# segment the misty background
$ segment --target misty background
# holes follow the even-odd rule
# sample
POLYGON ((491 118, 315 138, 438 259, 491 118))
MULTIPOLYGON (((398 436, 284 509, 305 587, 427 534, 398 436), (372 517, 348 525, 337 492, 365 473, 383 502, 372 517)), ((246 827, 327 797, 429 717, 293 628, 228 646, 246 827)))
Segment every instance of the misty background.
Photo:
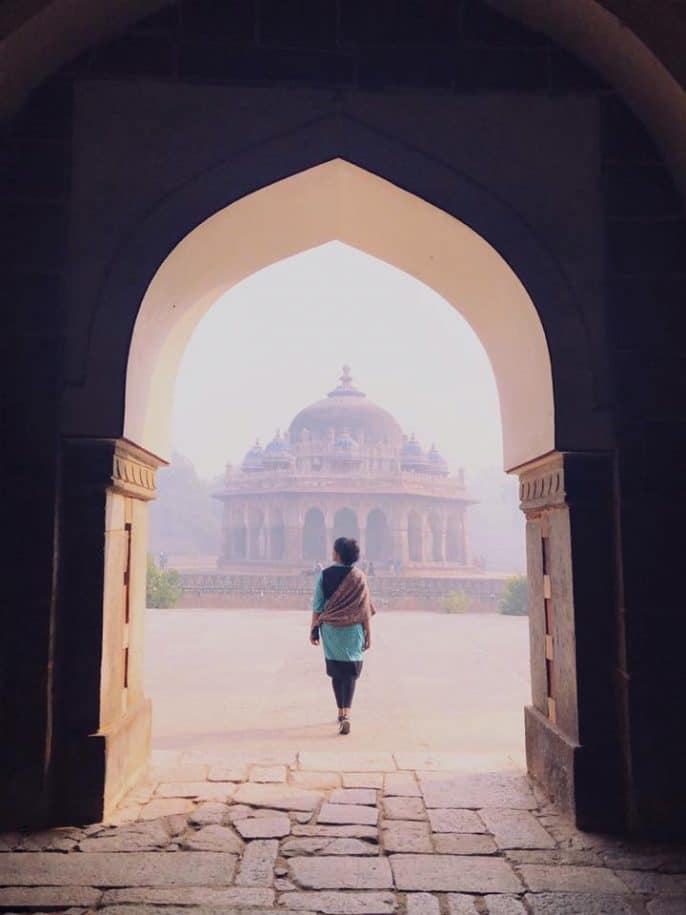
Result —
POLYGON ((336 241, 272 265, 238 284, 216 302, 196 328, 184 354, 177 377, 173 414, 173 457, 169 468, 159 471, 157 500, 150 508, 150 551, 185 556, 216 556, 219 551, 221 505, 210 496, 219 489, 226 464, 238 465, 257 437, 265 445, 279 428, 285 432, 296 413, 334 388, 344 363, 350 364, 356 385, 372 400, 392 413, 407 434, 414 433, 426 449, 434 442, 454 472, 464 467, 468 494, 480 501, 467 512, 472 556, 490 570, 519 572, 525 569, 524 519, 518 508, 518 481, 502 471, 502 445, 499 404, 492 368, 477 335, 454 308, 431 289, 402 271, 336 241))

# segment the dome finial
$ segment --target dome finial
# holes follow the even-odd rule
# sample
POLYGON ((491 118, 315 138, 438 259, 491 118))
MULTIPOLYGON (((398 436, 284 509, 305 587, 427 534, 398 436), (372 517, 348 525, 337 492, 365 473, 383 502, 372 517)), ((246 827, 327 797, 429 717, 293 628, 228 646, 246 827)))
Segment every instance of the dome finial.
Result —
POLYGON ((339 384, 333 391, 329 392, 328 396, 351 396, 362 397, 366 396, 363 392, 359 391, 352 378, 350 365, 346 363, 342 367, 342 373, 339 377, 339 384))

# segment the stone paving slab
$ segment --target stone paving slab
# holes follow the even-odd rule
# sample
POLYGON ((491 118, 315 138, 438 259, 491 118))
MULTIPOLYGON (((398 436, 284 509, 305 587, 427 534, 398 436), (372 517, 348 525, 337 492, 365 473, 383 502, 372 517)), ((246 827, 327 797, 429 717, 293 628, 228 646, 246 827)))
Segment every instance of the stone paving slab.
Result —
POLYGON ((421 893, 416 893, 408 894, 406 898, 406 909, 407 915, 440 915, 440 905, 438 899, 434 896, 428 893, 421 893))
POLYGON ((267 840, 257 839, 248 845, 241 859, 236 882, 238 886, 256 887, 263 886, 270 886, 274 878, 274 869, 278 852, 279 843, 275 840, 267 840))
POLYGON ((518 893, 524 889, 519 879, 504 859, 475 856, 394 854, 389 856, 397 888, 401 890, 414 890, 443 892, 504 893, 518 893))
POLYGON ((247 780, 247 775, 248 769, 247 765, 226 766, 222 765, 214 765, 209 767, 208 780, 212 782, 242 782, 247 780))
POLYGON ((470 810, 450 809, 428 809, 428 815, 432 830, 439 833, 486 833, 486 827, 476 812, 470 810))
POLYGON ((158 798, 152 800, 143 806, 138 816, 139 820, 156 819, 177 814, 187 814, 193 810, 193 804, 191 799, 183 798, 158 798))
POLYGON ((250 767, 249 774, 249 780, 253 782, 264 783, 282 783, 286 781, 287 775, 287 767, 282 765, 270 766, 259 766, 255 765, 250 767))
POLYGON ((336 772, 303 771, 297 770, 290 773, 290 781, 291 785, 308 789, 321 790, 338 789, 342 783, 341 773, 336 772))
POLYGON ((384 814, 387 819, 414 820, 426 820, 427 814, 422 799, 418 797, 385 797, 383 802, 384 814))
POLYGON ((333 791, 329 799, 330 803, 337 804, 370 805, 375 805, 377 800, 376 791, 372 789, 360 788, 342 788, 333 791))
POLYGON ((342 779, 343 787, 348 788, 372 788, 377 790, 382 789, 385 777, 383 773, 377 772, 342 772, 342 779))
POLYGON ((489 915, 528 915, 527 911, 522 901, 518 898, 513 896, 499 895, 490 895, 484 896, 484 901, 489 915))
POLYGON ((269 838, 280 838, 289 835, 291 831, 291 822, 288 816, 284 815, 266 817, 252 817, 239 819, 234 822, 235 827, 242 837, 246 839, 269 838))
MULTIPOLYGON (((41 906, 58 908, 76 906, 97 906, 102 896, 102 890, 85 886, 32 887, 18 886, 0 888, 0 906, 4 911, 11 907, 34 908, 41 906)), ((0 879, 4 878, 0 873, 0 879)))
POLYGON ((292 832, 293 836, 310 837, 330 837, 370 839, 376 841, 378 838, 378 828, 364 825, 335 825, 306 824, 302 825, 293 825, 292 832))
POLYGON ((275 808, 283 810, 302 811, 313 811, 324 796, 321 792, 280 784, 243 783, 238 788, 234 796, 235 803, 275 808))
POLYGON ((90 853, 58 854, 47 852, 7 855, 3 863, 2 882, 7 885, 42 886, 93 886, 104 887, 147 886, 221 886, 231 884, 236 865, 236 855, 207 852, 179 852, 171 854, 150 852, 112 853, 90 853))
MULTIPOLYGON (((166 906, 161 910, 158 906, 142 904, 128 905, 111 905, 102 911, 107 915, 279 915, 283 911, 279 909, 251 908, 243 908, 237 907, 223 908, 218 912, 217 907, 201 905, 194 906, 190 909, 185 905, 166 906)), ((316 913, 300 911, 299 915, 316 915, 316 913)))
MULTIPOLYGON (((265 908, 273 907, 276 894, 272 888, 233 887, 227 888, 195 887, 184 887, 182 892, 174 888, 144 887, 132 887, 134 888, 113 889, 105 891, 103 898, 103 905, 143 903, 162 906, 177 904, 182 900, 184 905, 230 906, 240 908, 245 908, 259 906, 265 908)), ((160 915, 166 911, 161 909, 160 915)))
POLYGON ((229 806, 225 804, 217 802, 205 802, 198 805, 189 816, 188 820, 191 825, 203 826, 210 825, 225 825, 229 820, 229 806))
POLYGON ((489 808, 480 810, 479 814, 488 829, 493 835, 498 846, 503 849, 529 848, 534 849, 546 849, 557 847, 555 841, 545 830, 531 813, 525 810, 510 810, 499 808, 494 809, 489 808))
POLYGON ((616 873, 623 883, 633 892, 651 895, 679 896, 686 895, 686 874, 666 874, 627 870, 617 870, 616 873))
POLYGON ((581 867, 566 865, 520 865, 519 871, 528 888, 534 892, 591 892, 601 894, 627 894, 628 890, 626 885, 611 871, 605 868, 581 867))
POLYGON ((374 807, 346 804, 323 803, 317 818, 317 824, 352 824, 373 826, 377 823, 379 814, 378 809, 374 807))
MULTIPOLYGON (((584 892, 578 893, 552 893, 528 894, 524 897, 533 915, 643 915, 645 909, 641 899, 584 892)), ((682 911, 677 915, 683 915, 682 911)))
POLYGON ((126 826, 100 834, 94 837, 81 839, 79 843, 80 852, 95 852, 99 853, 116 852, 152 851, 166 847, 171 841, 171 833, 162 820, 152 820, 126 826))
POLYGON ((207 851, 226 852, 234 854, 241 854, 245 845, 232 829, 216 824, 211 824, 193 832, 181 840, 180 847, 191 851, 207 851))
POLYGON ((429 853, 433 852, 430 829, 426 822, 392 820, 383 822, 382 835, 385 852, 429 853))
POLYGON ((420 797, 421 793, 417 782, 412 772, 394 772, 385 774, 383 786, 383 792, 385 796, 414 797, 420 797))
POLYGON ((477 915, 477 911, 475 897, 471 895, 459 894, 449 894, 447 897, 448 915, 477 915))
POLYGON ((319 892, 289 892, 279 897, 279 902, 288 909, 300 911, 304 908, 311 908, 326 915, 392 915, 397 906, 397 901, 394 895, 388 892, 341 892, 321 891, 319 892))
POLYGON ((491 836, 478 834, 474 835, 462 834, 438 833, 433 835, 433 842, 436 853, 441 854, 468 855, 488 855, 496 853, 498 849, 495 842, 491 836))
POLYGON ((499 807, 513 809, 536 809, 537 804, 527 778, 523 775, 512 773, 483 773, 449 774, 429 772, 421 772, 419 776, 420 787, 427 807, 434 808, 461 808, 474 809, 499 807))
POLYGON ((352 855, 373 856, 379 854, 379 848, 376 844, 356 838, 304 837, 287 839, 281 846, 281 854, 286 857, 301 855, 312 855, 316 854, 327 855, 352 855))
POLYGON ((647 907, 648 915, 682 915, 686 910, 686 894, 685 896, 659 899, 651 901, 647 907))
POLYGON ((348 773, 358 772, 360 773, 379 772, 383 773, 395 771, 396 767, 392 753, 319 752, 313 751, 306 751, 298 754, 298 762, 300 770, 336 770, 348 773))
POLYGON ((322 857, 318 858, 294 857, 289 860, 291 878, 301 886, 308 889, 384 889, 393 887, 393 881, 389 859, 385 858, 372 859, 353 857, 322 857))
POLYGON ((170 798, 196 798, 207 800, 225 801, 232 797, 236 789, 236 784, 232 782, 203 781, 201 782, 180 782, 162 783, 155 789, 155 797, 170 798))

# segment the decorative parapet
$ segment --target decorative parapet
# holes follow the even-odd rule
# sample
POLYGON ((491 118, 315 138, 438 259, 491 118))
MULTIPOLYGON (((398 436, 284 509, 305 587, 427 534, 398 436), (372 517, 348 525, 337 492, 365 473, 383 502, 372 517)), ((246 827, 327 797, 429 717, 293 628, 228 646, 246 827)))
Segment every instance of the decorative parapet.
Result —
POLYGON ((431 479, 419 474, 404 473, 389 478, 377 477, 302 474, 253 472, 227 481, 224 489, 216 494, 217 499, 254 493, 286 493, 297 494, 346 493, 380 495, 417 495, 471 502, 458 479, 431 479))

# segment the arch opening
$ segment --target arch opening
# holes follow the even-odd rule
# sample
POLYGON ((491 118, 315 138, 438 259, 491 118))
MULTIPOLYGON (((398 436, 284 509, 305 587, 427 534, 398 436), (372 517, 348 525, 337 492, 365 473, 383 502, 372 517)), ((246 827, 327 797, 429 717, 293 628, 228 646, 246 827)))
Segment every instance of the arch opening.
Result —
POLYGON ((366 525, 366 548, 365 553, 368 560, 375 562, 389 562, 393 559, 391 532, 386 514, 380 509, 374 509, 368 514, 366 525))
POLYGON ((304 560, 313 561, 321 561, 327 556, 327 546, 326 527, 324 515, 321 509, 313 507, 306 512, 303 526, 302 545, 302 555, 304 560))
POLYGON ((134 327, 127 368, 124 423, 125 437, 164 459, 169 454, 170 416, 174 381, 181 354, 197 321, 223 293, 251 274, 272 263, 336 239, 396 267, 430 286, 462 314, 481 340, 493 366, 501 409, 505 469, 517 467, 553 450, 555 441, 552 375, 547 343, 537 311, 522 283, 500 254, 483 238, 454 217, 389 182, 343 160, 335 159, 256 191, 205 220, 176 246, 160 267, 147 290, 134 327))
POLYGON ((360 533, 358 521, 355 511, 350 508, 345 507, 337 511, 334 516, 333 537, 334 540, 339 537, 344 537, 359 540, 360 533))

